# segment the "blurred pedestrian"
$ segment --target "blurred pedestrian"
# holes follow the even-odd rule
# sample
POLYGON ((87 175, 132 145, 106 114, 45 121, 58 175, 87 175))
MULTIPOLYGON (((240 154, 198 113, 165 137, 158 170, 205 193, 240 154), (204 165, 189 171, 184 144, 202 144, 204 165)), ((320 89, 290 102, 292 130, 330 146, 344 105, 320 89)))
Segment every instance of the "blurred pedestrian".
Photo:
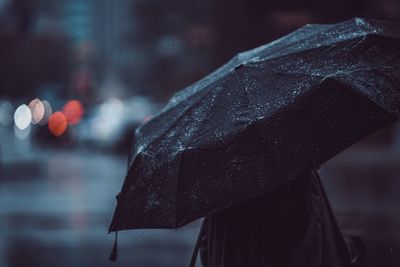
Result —
POLYGON ((217 212, 204 219, 196 250, 193 256, 192 266, 197 256, 197 249, 199 249, 202 265, 208 267, 292 267, 340 267, 361 266, 364 252, 362 243, 357 237, 343 238, 335 219, 318 176, 317 172, 307 172, 302 175, 288 187, 284 187, 271 193, 217 212))

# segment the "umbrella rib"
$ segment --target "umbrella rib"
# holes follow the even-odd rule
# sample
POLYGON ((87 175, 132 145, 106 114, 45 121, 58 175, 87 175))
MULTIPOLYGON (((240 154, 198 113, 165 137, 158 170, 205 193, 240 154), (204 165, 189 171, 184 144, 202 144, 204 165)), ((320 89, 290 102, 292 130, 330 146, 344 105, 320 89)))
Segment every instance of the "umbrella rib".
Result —
MULTIPOLYGON (((326 77, 330 75, 324 75, 313 73, 301 72, 297 71, 293 72, 286 72, 288 73, 274 71, 271 75, 277 74, 286 76, 295 75, 300 75, 309 76, 313 77, 313 76, 325 78, 326 77)), ((252 77, 254 78, 261 82, 262 81, 253 76, 252 77)))
MULTIPOLYGON (((285 41, 290 37, 291 37, 307 27, 307 25, 303 27, 295 31, 294 31, 288 35, 282 37, 272 42, 260 47, 252 49, 249 50, 238 54, 240 59, 240 55, 244 56, 247 54, 256 53, 260 53, 264 51, 269 48, 273 48, 274 45, 281 43, 285 41)), ((302 42, 306 39, 308 39, 313 36, 321 33, 321 31, 317 31, 305 37, 293 42, 286 46, 282 47, 282 48, 272 52, 273 54, 278 53, 296 45, 297 45, 302 42)), ((325 31, 334 27, 335 27, 335 24, 330 24, 331 27, 328 27, 325 31)), ((309 50, 307 49, 299 51, 299 52, 309 50)), ((318 26, 318 23, 313 25, 318 26)), ((324 27, 324 24, 320 24, 323 25, 324 27)), ((280 57, 275 57, 278 58, 280 57)), ((273 59, 275 58, 270 58, 273 59)))
MULTIPOLYGON (((371 91, 366 90, 361 86, 355 86, 358 84, 349 84, 349 82, 340 78, 340 76, 332 76, 328 78, 331 78, 353 89, 364 96, 370 99, 371 99, 370 92, 371 91)), ((398 107, 400 104, 400 97, 396 100, 393 96, 395 104, 395 108, 393 110, 389 110, 380 104, 379 101, 375 101, 377 104, 390 113, 394 113, 396 115, 400 114, 400 110, 398 107)), ((390 75, 385 72, 375 68, 372 68, 368 69, 358 69, 351 71, 349 71, 349 73, 345 73, 344 77, 345 76, 351 76, 348 74, 351 73, 356 73, 360 71, 376 71, 382 74, 382 76, 391 77, 390 75)), ((388 79, 388 82, 394 87, 392 88, 396 88, 396 86, 394 83, 394 79, 388 79)), ((388 67, 385 69, 394 69, 389 67, 388 67)))
MULTIPOLYGON (((258 63, 273 61, 289 56, 293 56, 306 52, 311 52, 315 50, 323 49, 332 47, 332 44, 324 44, 326 45, 317 46, 305 49, 301 49, 294 52, 289 52, 281 54, 276 56, 270 56, 269 58, 267 54, 264 58, 257 60, 253 59, 259 56, 254 56, 247 61, 240 63, 250 67, 254 65, 257 66, 257 62, 258 63)), ((357 45, 361 40, 361 42, 368 36, 373 34, 369 33, 365 35, 361 35, 346 39, 339 42, 335 42, 336 45, 348 42, 355 41, 356 41, 357 45)), ((279 53, 283 51, 289 47, 289 46, 281 49, 272 53, 273 54, 279 53)), ((391 37, 384 36, 384 38, 389 38, 391 37)), ((380 36, 382 35, 377 35, 380 36)), ((249 52, 252 50, 248 51, 249 52)))
MULTIPOLYGON (((189 97, 185 98, 184 101, 185 101, 189 100, 188 98, 192 98, 194 96, 201 92, 206 88, 212 85, 216 82, 220 81, 223 77, 227 76, 231 72, 223 72, 227 67, 226 65, 222 65, 210 74, 204 77, 199 81, 175 93, 172 99, 177 98, 182 94, 189 89, 195 87, 199 87, 187 96, 189 97), (219 77, 214 77, 217 76, 219 77)), ((161 114, 175 108, 176 107, 180 105, 183 101, 178 101, 178 102, 171 106, 167 102, 167 106, 159 113, 161 114)), ((227 64, 229 64, 229 62, 233 61, 233 57, 227 64)))
MULTIPOLYGON (((260 83, 266 87, 268 87, 268 84, 267 84, 253 75, 254 74, 249 73, 249 77, 250 75, 254 80, 255 81, 260 83)), ((294 73, 299 75, 314 76, 320 77, 324 78, 320 80, 322 80, 328 77, 320 75, 314 75, 306 73, 294 73)), ((289 75, 286 73, 282 73, 276 72, 276 74, 289 75)))
MULTIPOLYGON (((182 101, 178 101, 171 106, 170 107, 167 103, 167 106, 159 112, 156 116, 167 114, 169 114, 169 113, 177 108, 179 108, 179 106, 183 101, 182 99, 182 101)), ((197 95, 203 92, 204 88, 208 87, 213 84, 211 83, 206 85, 203 87, 198 87, 200 88, 196 90, 186 98, 185 97, 184 101, 189 101, 197 95)), ((193 86, 189 86, 176 93, 180 93, 183 91, 192 87, 193 86)), ((214 80, 213 82, 215 82, 214 80)))
MULTIPOLYGON (((339 70, 334 73, 326 75, 317 74, 315 73, 300 72, 298 71, 285 73, 283 72, 275 71, 270 75, 277 74, 288 76, 292 74, 296 75, 300 75, 313 76, 325 78, 331 77, 332 78, 336 77, 338 75, 345 73, 349 73, 361 71, 368 71, 373 69, 375 68, 365 68, 367 67, 361 68, 355 68, 360 64, 356 64, 351 67, 356 67, 353 69, 349 67, 345 69, 339 70)), ((250 74, 252 78, 256 79, 257 81, 261 82, 265 85, 267 85, 252 74, 250 74)), ((380 67, 383 69, 398 69, 392 67, 389 63, 390 67, 380 67)), ((378 70, 380 73, 381 71, 377 69, 374 70, 378 70)), ((386 74, 382 72, 385 76, 386 74)))
POLYGON ((256 114, 253 108, 252 102, 248 92, 248 90, 247 86, 245 86, 244 91, 245 93, 244 94, 248 101, 249 105, 253 118, 253 121, 256 117, 256 114))
MULTIPOLYGON (((244 62, 245 64, 249 63, 267 61, 279 59, 288 56, 290 56, 305 52, 307 52, 323 48, 330 48, 333 44, 329 44, 318 46, 313 47, 305 49, 300 49, 294 52, 288 51, 284 53, 279 55, 280 52, 282 52, 300 42, 296 42, 289 46, 284 47, 278 50, 268 54, 271 56, 266 55, 265 59, 255 60, 253 59, 260 56, 255 55, 246 62, 244 62), (278 54, 277 56, 273 56, 273 54, 278 54)), ((354 39, 357 39, 364 36, 356 36, 358 37, 351 38, 338 42, 334 44, 339 44, 345 42, 347 42, 354 39)))
MULTIPOLYGON (((190 143, 187 144, 187 147, 190 147, 199 140, 202 136, 202 134, 197 134, 200 136, 196 138, 192 138, 190 142, 190 143)), ((213 108, 215 104, 215 101, 214 101, 209 105, 208 106, 208 111, 211 110, 212 106, 213 108)), ((207 129, 202 130, 204 131, 199 131, 202 133, 208 132, 207 131, 207 129)), ((215 94, 219 93, 216 90, 215 94)), ((223 90, 218 90, 221 91, 223 90)))
POLYGON ((201 101, 206 97, 212 92, 215 90, 209 90, 209 91, 194 103, 193 104, 193 105, 188 108, 180 115, 179 116, 166 130, 149 143, 143 150, 145 150, 146 149, 157 141, 161 139, 173 128, 178 124, 181 118, 182 118, 189 112, 195 108, 200 105, 201 101))
MULTIPOLYGON (((176 104, 175 105, 168 108, 167 109, 165 108, 158 113, 155 117, 166 116, 167 116, 172 112, 180 108, 180 103, 181 105, 183 101, 181 101, 176 104)), ((188 97, 189 98, 184 100, 187 101, 188 101, 195 97, 197 95, 203 92, 203 90, 201 90, 207 87, 205 87, 197 91, 193 94, 188 97)), ((196 101, 196 102, 201 100, 209 93, 207 92, 202 96, 199 97, 201 98, 196 101)), ((146 126, 147 124, 142 125, 144 126, 139 127, 139 129, 146 126)), ((189 106, 188 110, 190 108, 189 106)), ((185 90, 184 88, 183 90, 185 90)))

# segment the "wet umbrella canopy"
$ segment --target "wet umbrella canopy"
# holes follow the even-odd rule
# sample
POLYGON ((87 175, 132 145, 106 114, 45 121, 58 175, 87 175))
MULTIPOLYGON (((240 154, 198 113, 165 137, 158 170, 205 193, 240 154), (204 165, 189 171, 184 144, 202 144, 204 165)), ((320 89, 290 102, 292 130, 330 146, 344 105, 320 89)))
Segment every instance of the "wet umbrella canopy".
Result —
POLYGON ((339 24, 325 25, 308 25, 274 42, 240 54, 216 71, 198 82, 177 93, 157 116, 136 130, 127 175, 118 202, 111 226, 110 231, 143 228, 175 228, 216 211, 270 192, 283 185, 287 185, 303 171, 317 167, 351 145, 380 128, 395 121, 400 114, 400 23, 365 19, 353 19, 339 24))

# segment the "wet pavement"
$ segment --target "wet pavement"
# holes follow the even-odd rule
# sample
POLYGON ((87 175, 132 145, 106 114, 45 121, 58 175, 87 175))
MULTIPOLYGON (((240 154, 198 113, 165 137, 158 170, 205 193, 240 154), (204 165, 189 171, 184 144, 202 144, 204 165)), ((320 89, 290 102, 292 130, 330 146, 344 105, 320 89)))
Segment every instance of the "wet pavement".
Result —
MULTIPOLYGON (((118 242, 119 254, 117 263, 108 261, 114 236, 106 234, 115 204, 114 196, 119 190, 125 174, 126 158, 108 154, 83 150, 74 150, 59 152, 34 148, 27 142, 21 152, 29 148, 32 153, 19 153, 18 148, 14 148, 13 153, 3 153, 7 149, 3 146, 1 162, 0 195, 0 267, 55 266, 59 267, 80 266, 137 266, 150 267, 154 266, 173 267, 188 266, 191 252, 195 242, 199 223, 196 222, 176 231, 172 230, 141 230, 120 232, 118 242)), ((396 154, 379 151, 361 153, 350 150, 326 164, 320 172, 329 197, 343 231, 361 235, 368 245, 368 262, 365 266, 398 267, 400 262, 400 157, 396 154)))
POLYGON ((119 234, 118 244, 119 254, 118 261, 114 263, 108 260, 114 240, 114 234, 107 234, 108 227, 115 205, 115 195, 119 190, 124 177, 126 166, 126 158, 105 154, 82 151, 57 152, 49 150, 37 150, 35 155, 14 153, 14 159, 3 155, 1 167, 0 192, 0 267, 55 266, 60 267, 75 266, 187 266, 196 237, 198 222, 177 231, 169 230, 128 231, 119 234))

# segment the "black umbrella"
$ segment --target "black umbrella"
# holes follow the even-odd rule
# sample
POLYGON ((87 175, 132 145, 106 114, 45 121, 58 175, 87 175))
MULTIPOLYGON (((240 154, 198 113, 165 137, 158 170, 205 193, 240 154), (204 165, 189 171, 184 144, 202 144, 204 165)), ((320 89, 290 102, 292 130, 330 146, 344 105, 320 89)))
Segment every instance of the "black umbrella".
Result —
POLYGON ((136 130, 128 171, 109 231, 144 228, 176 228, 218 210, 261 195, 288 184, 303 171, 316 168, 335 155, 374 131, 396 120, 400 113, 400 23, 365 19, 353 19, 339 24, 325 25, 308 25, 274 42, 240 54, 216 71, 198 82, 177 93, 157 116, 136 130))

